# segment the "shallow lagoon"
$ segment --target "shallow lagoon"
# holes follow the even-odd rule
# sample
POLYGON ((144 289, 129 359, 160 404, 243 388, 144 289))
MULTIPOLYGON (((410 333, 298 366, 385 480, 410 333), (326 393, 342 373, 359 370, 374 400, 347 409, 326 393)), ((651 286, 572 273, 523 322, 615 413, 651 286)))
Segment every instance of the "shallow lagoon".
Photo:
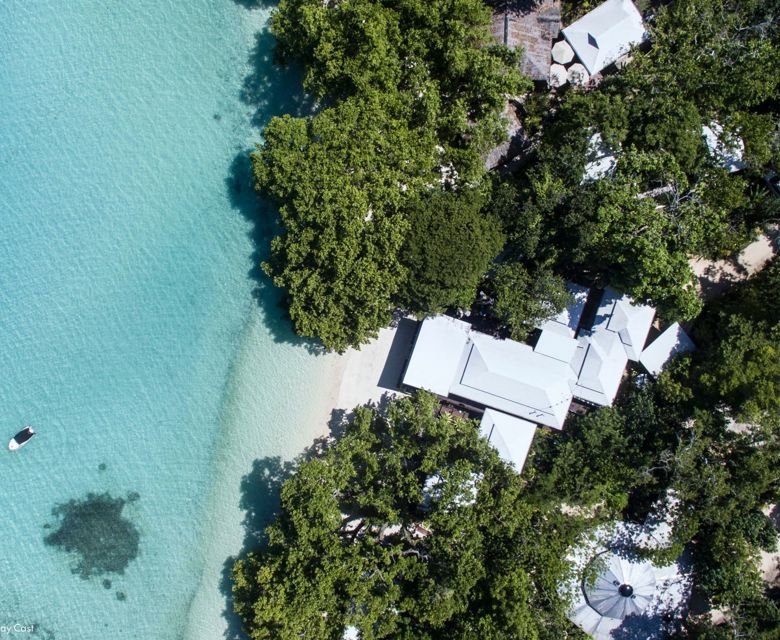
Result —
POLYGON ((65 639, 221 637, 222 607, 215 569, 241 545, 240 477, 250 471, 253 458, 294 455, 310 438, 298 394, 315 387, 322 364, 291 337, 271 292, 250 274, 268 225, 249 222, 258 212, 246 183, 246 165, 237 159, 257 138, 256 126, 287 101, 292 81, 266 69, 269 38, 255 35, 268 13, 226 0, 103 2, 93 0, 24 2, 9 0, 0 4, 0 372, 0 437, 10 438, 23 424, 33 424, 40 434, 18 454, 0 453, 0 510, 4 519, 0 548, 0 610, 4 621, 37 625, 36 637, 65 639), (75 549, 67 533, 91 526, 102 535, 118 535, 128 543, 116 559, 98 544, 75 549), (246 85, 262 89, 258 98, 241 97, 246 85))

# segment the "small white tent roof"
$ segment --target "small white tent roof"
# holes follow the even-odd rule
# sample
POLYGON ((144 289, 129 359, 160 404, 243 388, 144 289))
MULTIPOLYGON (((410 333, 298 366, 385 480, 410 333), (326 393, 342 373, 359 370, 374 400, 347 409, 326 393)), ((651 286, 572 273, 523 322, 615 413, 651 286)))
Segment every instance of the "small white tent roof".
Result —
POLYGON ((553 45, 551 52, 553 60, 557 63, 564 65, 572 61, 574 57, 574 52, 570 45, 564 40, 553 45))
POLYGON ((643 42, 647 36, 640 13, 631 0, 608 0, 563 30, 563 35, 572 47, 580 60, 591 75, 597 73, 629 51, 631 46, 643 42))
POLYGON ((600 132, 596 132, 589 139, 587 155, 588 161, 584 169, 581 184, 598 180, 608 176, 612 174, 616 168, 618 159, 615 151, 605 143, 600 132))
POLYGON ((535 425, 525 420, 514 417, 492 409, 486 409, 480 424, 480 434, 484 436, 497 451, 500 458, 515 468, 518 473, 522 472, 524 465, 536 431, 535 425))
POLYGON ((360 637, 359 630, 357 627, 350 625, 345 627, 343 633, 342 640, 359 640, 360 637))
POLYGON ((702 126, 702 134, 709 152, 721 167, 731 172, 735 172, 744 169, 747 165, 743 162, 744 150, 744 143, 741 138, 736 137, 728 141, 724 141, 724 131, 722 126, 716 122, 711 122, 709 126, 702 126))
POLYGON ((444 315, 424 319, 421 326, 402 382, 412 387, 429 390, 443 397, 448 395, 458 364, 468 340, 470 324, 444 315))
POLYGON ((556 88, 560 87, 566 84, 568 80, 567 70, 562 64, 551 64, 549 75, 548 83, 551 87, 556 88))
POLYGON ((580 336, 578 340, 580 344, 573 364, 578 375, 578 379, 573 391, 574 397, 599 406, 611 406, 619 388, 628 358, 617 334, 613 332, 603 330, 580 336))
POLYGON ((593 327, 594 331, 607 330, 618 334, 629 359, 638 361, 646 340, 655 315, 655 308, 634 303, 630 297, 618 293, 610 288, 605 288, 593 327))
POLYGON ((649 373, 656 376, 660 373, 671 358, 678 354, 689 352, 695 349, 695 345, 679 324, 675 322, 662 333, 642 352, 639 360, 649 373))

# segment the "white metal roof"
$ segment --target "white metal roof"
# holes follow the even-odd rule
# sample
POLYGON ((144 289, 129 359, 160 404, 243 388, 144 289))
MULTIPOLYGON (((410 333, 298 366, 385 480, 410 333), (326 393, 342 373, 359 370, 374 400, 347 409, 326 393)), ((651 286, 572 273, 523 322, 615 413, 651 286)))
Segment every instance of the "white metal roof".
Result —
POLYGON ((537 427, 530 422, 492 409, 486 409, 480 424, 480 432, 491 444, 497 451, 500 458, 515 468, 518 473, 522 472, 537 427))
POLYGON ((484 334, 473 332, 470 337, 470 343, 464 351, 455 381, 449 393, 507 413, 558 429, 562 429, 572 398, 572 390, 575 376, 570 364, 533 351, 532 347, 510 340, 500 340, 484 334))
POLYGON ((655 315, 655 309, 649 306, 634 304, 630 297, 618 293, 610 288, 605 288, 603 296, 593 326, 593 331, 607 330, 618 334, 629 359, 638 361, 646 340, 655 315))
POLYGON ((559 585, 559 592, 570 601, 569 618, 596 640, 614 640, 619 637, 641 638, 645 640, 662 640, 687 615, 687 603, 692 583, 690 575, 679 561, 661 567, 643 559, 638 551, 643 547, 636 542, 643 537, 643 527, 632 523, 618 522, 603 525, 583 535, 567 557, 573 569, 566 580, 559 585))
POLYGON ((577 349, 578 345, 577 341, 573 338, 554 331, 545 331, 541 332, 534 349, 535 352, 558 360, 567 364, 571 363, 573 356, 577 349))
POLYGON ((543 323, 540 328, 545 331, 550 330, 574 337, 576 331, 579 325, 583 310, 588 297, 589 289, 571 282, 568 282, 567 288, 574 298, 574 301, 556 317, 543 323))
POLYGON ((443 315, 424 319, 418 334, 403 380, 404 384, 417 388, 426 389, 442 396, 447 396, 459 362, 467 342, 470 327, 468 323, 443 315))
POLYGON ((724 141, 724 131, 722 126, 716 122, 711 122, 709 126, 702 126, 702 134, 705 140, 705 143, 711 156, 716 160, 721 167, 731 172, 735 172, 744 169, 747 165, 743 162, 744 150, 744 143, 742 139, 738 137, 724 141))
POLYGON ((580 336, 578 340, 580 344, 573 363, 578 379, 573 391, 574 397, 601 406, 611 406, 619 388, 628 358, 617 334, 610 331, 603 330, 580 336))
POLYGON ((679 324, 675 322, 657 337, 641 354, 639 360, 649 373, 655 376, 659 374, 670 359, 678 354, 689 352, 695 349, 695 345, 679 324))
POLYGON ((644 41, 647 36, 640 13, 630 0, 608 0, 575 22, 562 30, 563 35, 572 47, 580 60, 591 75, 597 73, 629 51, 630 47, 644 41))

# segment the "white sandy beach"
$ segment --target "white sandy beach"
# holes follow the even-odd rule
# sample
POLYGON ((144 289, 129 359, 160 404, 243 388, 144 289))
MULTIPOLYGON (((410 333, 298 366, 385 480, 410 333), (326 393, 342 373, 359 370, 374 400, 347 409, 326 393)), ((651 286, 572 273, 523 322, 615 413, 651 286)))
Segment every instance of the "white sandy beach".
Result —
POLYGON ((205 512, 200 552, 203 564, 200 585, 192 599, 184 638, 188 640, 213 640, 217 638, 239 638, 226 615, 227 600, 223 590, 226 561, 241 552, 246 532, 244 524, 245 512, 240 506, 243 478, 252 471, 256 460, 273 469, 275 457, 292 461, 318 438, 328 434, 330 421, 367 402, 377 403, 398 381, 414 332, 414 323, 405 320, 399 329, 383 329, 377 339, 357 350, 352 349, 342 355, 332 354, 314 357, 302 347, 289 346, 283 368, 279 368, 279 376, 289 376, 291 359, 299 361, 302 375, 292 375, 289 384, 290 394, 286 397, 269 397, 261 387, 262 378, 257 374, 266 355, 255 346, 263 344, 262 333, 267 331, 260 312, 256 312, 248 326, 243 341, 245 347, 238 355, 227 391, 219 447, 216 457, 215 482, 205 512), (266 415, 287 415, 284 424, 270 425, 262 424, 266 415))

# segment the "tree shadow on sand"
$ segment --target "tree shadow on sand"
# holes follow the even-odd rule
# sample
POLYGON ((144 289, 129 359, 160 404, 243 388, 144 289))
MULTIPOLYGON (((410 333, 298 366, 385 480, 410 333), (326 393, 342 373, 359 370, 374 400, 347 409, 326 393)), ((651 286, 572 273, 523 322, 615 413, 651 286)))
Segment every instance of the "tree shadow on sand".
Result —
POLYGON ((266 528, 271 524, 279 512, 280 504, 280 493, 284 481, 291 477, 301 462, 322 455, 331 438, 326 436, 316 440, 294 461, 286 461, 277 456, 267 457, 254 460, 251 470, 241 479, 239 507, 245 512, 243 521, 244 535, 241 552, 236 556, 230 556, 224 561, 220 585, 220 592, 225 598, 226 605, 223 615, 227 623, 227 627, 224 637, 228 640, 249 640, 243 629, 240 618, 234 612, 232 592, 233 568, 236 560, 261 549, 267 544, 266 528))
MULTIPOLYGON (((253 295, 266 314, 265 320, 275 341, 303 346, 313 353, 320 353, 324 350, 318 341, 301 338, 293 332, 283 298, 283 292, 276 288, 260 268, 261 262, 269 257, 271 240, 279 231, 277 211, 271 203, 263 199, 255 192, 251 160, 251 149, 244 149, 238 153, 231 164, 225 185, 232 208, 238 211, 252 226, 248 233, 254 248, 251 258, 252 266, 248 275, 255 285, 253 295)), ((300 116, 312 112, 313 102, 303 93, 300 70, 294 67, 280 67, 272 63, 275 41, 267 27, 256 34, 254 46, 250 54, 248 64, 250 71, 244 80, 240 95, 241 101, 251 108, 250 117, 253 126, 262 129, 274 116, 285 114, 300 116)))
MULTIPOLYGON (((241 479, 239 505, 245 514, 243 519, 244 537, 241 550, 237 556, 230 556, 224 561, 219 590, 225 599, 224 617, 228 625, 224 637, 228 640, 249 640, 243 629, 240 618, 235 614, 232 593, 232 571, 236 560, 263 549, 267 543, 266 529, 274 520, 280 511, 280 494, 283 483, 292 476, 303 462, 324 456, 328 447, 342 437, 348 421, 354 416, 354 411, 333 409, 328 424, 328 434, 316 439, 294 460, 286 461, 277 455, 254 460, 251 470, 241 479)), ((384 394, 376 403, 366 403, 381 414, 385 414, 392 399, 391 394, 384 394)))

